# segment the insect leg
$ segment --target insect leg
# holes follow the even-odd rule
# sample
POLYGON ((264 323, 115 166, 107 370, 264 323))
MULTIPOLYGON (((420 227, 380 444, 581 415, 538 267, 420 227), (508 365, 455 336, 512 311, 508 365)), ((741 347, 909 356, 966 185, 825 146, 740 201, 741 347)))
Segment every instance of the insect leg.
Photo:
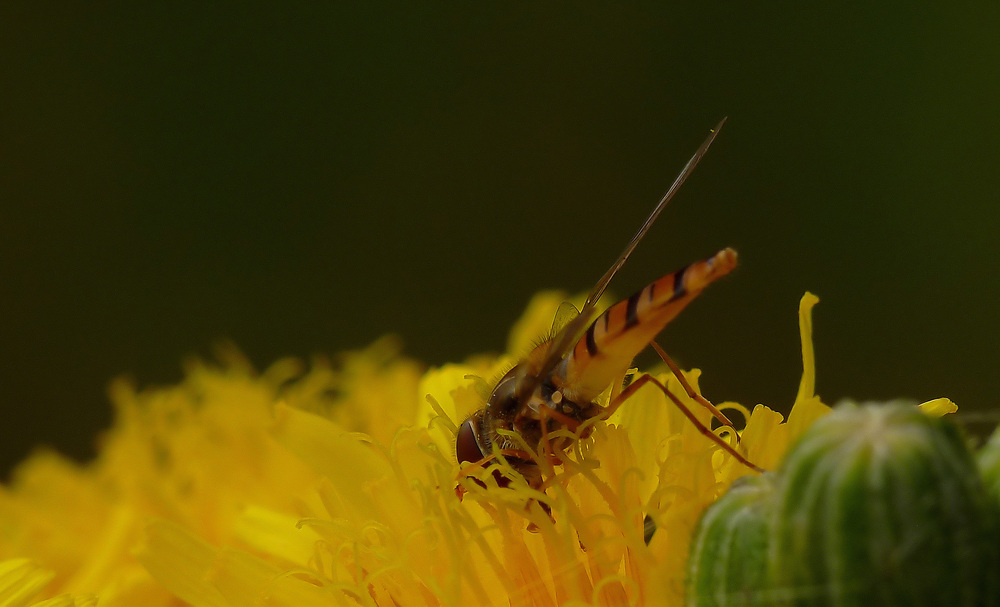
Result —
POLYGON ((528 461, 534 460, 533 455, 525 451, 516 449, 502 449, 497 453, 492 453, 484 457, 476 462, 470 463, 460 469, 456 476, 457 480, 471 475, 475 471, 488 465, 500 455, 528 461))
POLYGON ((651 375, 643 375, 636 380, 621 392, 615 400, 611 402, 601 415, 605 420, 609 417, 633 394, 646 384, 651 383, 661 390, 678 408, 681 412, 695 427, 701 434, 713 441, 742 464, 755 471, 763 473, 765 470, 751 462, 726 441, 717 435, 701 422, 697 418, 669 389, 651 375))
POLYGON ((562 424, 572 432, 576 432, 576 431, 580 424, 580 422, 554 409, 547 407, 540 407, 540 413, 551 417, 562 424))
POLYGON ((545 460, 549 468, 545 471, 554 476, 554 471, 553 466, 561 464, 561 460, 553 449, 549 438, 548 425, 548 418, 550 417, 561 423, 571 432, 576 432, 580 422, 556 410, 544 406, 539 409, 539 420, 542 437, 538 449, 541 457, 545 460))
POLYGON ((460 479, 470 475, 476 470, 487 465, 489 463, 496 458, 496 454, 493 453, 476 462, 467 465, 461 468, 457 476, 460 479))
POLYGON ((542 406, 539 410, 539 421, 541 432, 541 443, 538 447, 541 458, 548 463, 546 471, 549 475, 554 475, 553 465, 551 460, 554 456, 548 433, 548 412, 551 411, 548 407, 542 406))
POLYGON ((686 392, 688 396, 710 411, 715 418, 724 425, 733 429, 734 434, 739 442, 739 436, 734 425, 724 413, 701 395, 697 393, 683 375, 680 369, 663 348, 654 341, 650 344, 664 362, 670 369, 686 392))

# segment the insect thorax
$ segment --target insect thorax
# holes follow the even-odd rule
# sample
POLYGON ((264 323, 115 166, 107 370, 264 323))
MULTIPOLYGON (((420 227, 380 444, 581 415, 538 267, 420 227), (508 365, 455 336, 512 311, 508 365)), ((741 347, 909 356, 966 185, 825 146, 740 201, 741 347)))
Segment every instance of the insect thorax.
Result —
MULTIPOLYGON (((575 430, 575 426, 597 415, 601 408, 594 402, 577 403, 566 398, 564 390, 557 385, 558 378, 531 378, 520 365, 506 374, 498 383, 487 403, 481 422, 484 442, 495 443, 502 449, 512 449, 523 450, 525 445, 532 450, 537 450, 543 438, 542 417, 546 422, 546 431, 550 434, 568 426, 566 420, 571 420, 574 426, 569 429, 575 430), (523 445, 510 436, 506 436, 497 430, 513 433, 521 437, 525 443, 523 445), (525 382, 530 382, 534 389, 530 394, 525 395, 525 382)), ((552 448, 561 449, 569 446, 570 439, 563 437, 552 439, 552 448)))

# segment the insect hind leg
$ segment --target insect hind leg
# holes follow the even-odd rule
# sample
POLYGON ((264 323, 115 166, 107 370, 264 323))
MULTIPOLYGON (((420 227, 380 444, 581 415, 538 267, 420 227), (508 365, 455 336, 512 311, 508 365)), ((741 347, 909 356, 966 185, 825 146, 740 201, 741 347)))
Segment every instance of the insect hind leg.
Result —
POLYGON ((719 409, 695 390, 686 379, 678 366, 661 346, 653 340, 650 344, 664 363, 668 366, 671 371, 685 391, 688 396, 709 411, 722 425, 726 426, 732 430, 737 442, 739 442, 739 435, 732 421, 719 409))
POLYGON ((716 434, 696 417, 692 411, 674 394, 662 383, 652 376, 647 374, 639 377, 612 400, 601 415, 602 419, 607 419, 630 397, 647 384, 652 384, 668 397, 681 412, 695 427, 700 433, 717 444, 739 462, 752 470, 762 473, 767 471, 751 462, 724 439, 716 434))

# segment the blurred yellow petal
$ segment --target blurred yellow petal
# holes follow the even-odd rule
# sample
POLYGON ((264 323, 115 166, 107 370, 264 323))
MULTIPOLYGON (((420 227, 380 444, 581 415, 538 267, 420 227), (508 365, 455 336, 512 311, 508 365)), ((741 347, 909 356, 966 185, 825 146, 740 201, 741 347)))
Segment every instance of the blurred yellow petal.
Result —
POLYGON ((482 405, 483 397, 477 390, 477 379, 476 369, 467 365, 450 364, 439 368, 429 370, 423 377, 419 385, 419 394, 424 395, 423 402, 417 413, 417 425, 427 427, 431 427, 436 440, 443 451, 447 452, 454 449, 453 437, 459 424, 482 405))
MULTIPOLYGON (((32 604, 32 607, 96 607, 98 604, 98 597, 93 595, 80 596, 62 595, 47 600, 32 604)), ((104 605, 106 601, 101 604, 104 605)))
POLYGON ((210 581, 218 550, 207 542, 195 536, 178 525, 165 521, 158 521, 149 524, 144 530, 144 534, 136 550, 136 557, 157 580, 177 597, 195 607, 226 607, 229 603, 222 594, 210 581))
POLYGON ((365 485, 392 473, 388 462, 370 446, 361 441, 357 434, 345 431, 332 421, 310 413, 279 404, 276 408, 276 420, 272 431, 276 439, 317 472, 333 483, 342 507, 334 514, 362 520, 375 510, 375 504, 365 490, 365 485))
POLYGON ((321 538, 309 528, 299 525, 301 516, 278 512, 254 505, 248 505, 234 523, 234 536, 256 551, 272 555, 289 563, 305 566, 314 554, 315 543, 321 538))
POLYGON ((958 406, 948 398, 938 398, 918 405, 925 413, 933 417, 939 417, 957 412, 958 406))
POLYGON ((565 292, 554 290, 539 292, 530 300, 526 310, 514 324, 509 334, 507 350, 515 356, 525 355, 540 339, 548 336, 554 316, 561 305, 568 299, 565 292))
POLYGON ((31 604, 31 600, 39 594, 55 577, 55 572, 42 568, 39 564, 28 559, 18 558, 0 561, 0 606, 7 607, 19 607, 31 604))

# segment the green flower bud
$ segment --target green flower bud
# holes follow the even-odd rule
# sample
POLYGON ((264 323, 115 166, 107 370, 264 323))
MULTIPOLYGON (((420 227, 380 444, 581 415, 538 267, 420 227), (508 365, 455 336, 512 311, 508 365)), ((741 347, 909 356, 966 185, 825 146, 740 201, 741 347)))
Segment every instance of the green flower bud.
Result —
POLYGON ((977 462, 981 476, 987 491, 999 506, 1000 504, 1000 426, 994 432, 986 444, 979 451, 977 455, 977 462))
POLYGON ((997 594, 1000 560, 995 521, 988 498, 958 428, 945 420, 930 417, 911 405, 842 406, 813 425, 790 451, 778 475, 769 552, 770 604, 813 606, 980 606, 1000 604, 997 594))
POLYGON ((773 473, 760 476, 742 478, 733 483, 729 491, 711 506, 700 521, 689 555, 686 600, 688 607, 743 607, 763 603, 759 599, 766 580, 771 497, 774 491, 773 473))

